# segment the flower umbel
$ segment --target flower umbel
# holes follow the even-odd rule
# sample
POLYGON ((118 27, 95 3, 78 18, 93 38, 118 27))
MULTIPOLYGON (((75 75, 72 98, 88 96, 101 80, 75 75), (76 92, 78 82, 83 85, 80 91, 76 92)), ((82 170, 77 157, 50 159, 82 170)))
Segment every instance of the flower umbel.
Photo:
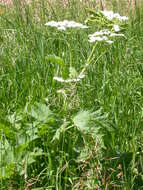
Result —
POLYGON ((62 77, 57 77, 56 75, 53 79, 59 82, 63 83, 67 83, 78 82, 86 76, 84 75, 80 75, 76 78, 63 79, 62 77))
POLYGON ((113 11, 109 11, 105 10, 100 12, 109 20, 112 21, 114 19, 116 19, 120 21, 120 22, 125 21, 129 20, 128 19, 128 17, 126 16, 122 16, 118 13, 114 13, 113 11))
POLYGON ((46 26, 55 27, 59 30, 66 30, 68 28, 74 28, 85 29, 89 27, 85 25, 84 25, 81 23, 80 23, 73 21, 63 20, 65 21, 58 21, 60 22, 52 21, 48 22, 44 25, 46 26))
POLYGON ((120 29, 119 25, 115 24, 114 26, 113 24, 113 28, 115 32, 119 32, 120 30, 120 29))
POLYGON ((92 43, 97 42, 95 41, 101 42, 105 42, 109 44, 112 44, 113 42, 112 37, 124 37, 124 34, 121 34, 115 33, 107 29, 103 29, 105 30, 101 30, 89 35, 89 42, 92 43))

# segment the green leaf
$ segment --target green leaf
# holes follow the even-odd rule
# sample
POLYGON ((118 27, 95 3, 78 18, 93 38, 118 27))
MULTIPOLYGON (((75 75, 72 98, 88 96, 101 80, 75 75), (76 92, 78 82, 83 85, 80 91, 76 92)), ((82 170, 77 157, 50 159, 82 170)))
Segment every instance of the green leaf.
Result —
POLYGON ((10 177, 14 174, 15 164, 14 163, 11 163, 7 164, 7 165, 0 168, 0 179, 5 179, 10 177))
POLYGON ((48 118, 51 118, 52 113, 47 105, 40 103, 36 103, 35 105, 31 106, 31 110, 30 115, 34 118, 36 118, 34 119, 40 122, 46 122, 48 118))
POLYGON ((11 130, 13 129, 9 126, 2 123, 0 123, 0 135, 3 133, 8 139, 13 140, 15 139, 15 134, 14 130, 11 130))
POLYGON ((66 128, 69 123, 69 122, 64 121, 64 122, 56 131, 55 135, 53 137, 52 142, 57 140, 58 142, 60 139, 61 134, 65 132, 66 128))
POLYGON ((3 165, 9 163, 7 162, 16 161, 14 159, 14 155, 12 147, 8 141, 9 140, 4 139, 6 140, 0 141, 0 153, 1 151, 0 158, 0 165, 3 165))
POLYGON ((6 139, 0 142, 0 179, 2 178, 4 179, 9 178, 12 174, 13 176, 15 165, 14 163, 16 162, 16 161, 14 157, 14 153, 12 148, 8 141, 6 139))
POLYGON ((89 111, 81 111, 78 113, 77 114, 73 119, 73 121, 75 125, 78 129, 79 130, 82 132, 86 132, 89 131, 91 118, 92 118, 92 113, 89 111))
POLYGON ((46 60, 53 63, 60 65, 65 65, 64 61, 61 57, 54 55, 48 55, 47 57, 46 55, 46 60))
POLYGON ((89 157, 89 151, 87 146, 84 146, 84 148, 82 148, 79 155, 77 159, 77 162, 82 162, 88 159, 89 157))

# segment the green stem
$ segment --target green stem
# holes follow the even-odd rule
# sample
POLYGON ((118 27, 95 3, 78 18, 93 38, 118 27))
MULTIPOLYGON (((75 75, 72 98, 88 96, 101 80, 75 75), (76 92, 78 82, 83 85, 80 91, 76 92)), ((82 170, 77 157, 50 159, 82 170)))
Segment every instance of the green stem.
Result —
MULTIPOLYGON (((80 73, 79 76, 83 74, 91 63, 92 63, 93 59, 93 55, 97 44, 96 43, 92 50, 90 54, 84 67, 80 73)), ((105 52, 104 52, 95 60, 95 64, 103 55, 104 53, 105 55, 105 52)))
POLYGON ((94 52, 97 45, 97 42, 93 47, 91 52, 87 60, 87 63, 85 64, 90 64, 90 61, 92 57, 94 52))

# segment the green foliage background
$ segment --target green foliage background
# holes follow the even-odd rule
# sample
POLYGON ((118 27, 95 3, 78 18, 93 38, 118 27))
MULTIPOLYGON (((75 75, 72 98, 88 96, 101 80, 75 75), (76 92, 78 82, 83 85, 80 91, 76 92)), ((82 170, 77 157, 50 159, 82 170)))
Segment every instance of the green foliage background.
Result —
MULTIPOLYGON (((86 77, 79 83, 75 85, 59 83, 53 80, 54 74, 62 75, 65 79, 69 76, 75 76, 83 69, 87 59, 93 47, 88 42, 88 34, 95 30, 99 29, 99 24, 95 24, 93 28, 89 28, 87 32, 80 30, 77 32, 73 31, 65 34, 60 33, 56 30, 45 27, 45 22, 52 20, 59 20, 68 19, 75 20, 82 23, 90 15, 86 6, 78 1, 73 0, 68 2, 68 6, 65 7, 58 2, 53 5, 48 1, 40 1, 37 8, 35 1, 28 5, 23 6, 19 1, 15 1, 13 6, 9 8, 1 5, 0 26, 0 139, 0 188, 3 190, 9 189, 16 190, 52 190, 50 189, 63 190, 69 189, 76 190, 85 189, 89 190, 112 189, 139 190, 143 188, 143 158, 142 154, 143 142, 142 138, 143 136, 142 128, 143 122, 143 66, 142 62, 143 58, 142 54, 143 48, 142 41, 143 37, 142 12, 142 7, 136 7, 135 14, 129 21, 127 28, 124 32, 127 39, 119 39, 112 46, 107 46, 100 44, 96 46, 92 62, 86 70, 86 77), (96 58, 103 54, 99 59, 96 58)), ((94 8, 94 2, 92 2, 90 7, 94 8)))

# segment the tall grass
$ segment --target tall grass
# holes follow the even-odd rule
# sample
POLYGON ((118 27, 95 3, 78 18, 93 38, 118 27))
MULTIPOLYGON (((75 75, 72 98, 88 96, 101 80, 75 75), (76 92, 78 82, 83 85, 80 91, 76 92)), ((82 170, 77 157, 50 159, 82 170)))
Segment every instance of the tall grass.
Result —
POLYGON ((94 2, 83 4, 78 1, 67 1, 67 7, 60 3, 42 0, 40 2, 22 5, 19 1, 14 1, 14 5, 8 8, 1 7, 0 26, 0 136, 0 187, 4 190, 25 190, 34 189, 49 190, 54 189, 58 190, 71 189, 75 190, 80 189, 96 190, 105 189, 113 189, 138 190, 143 188, 143 162, 142 158, 143 136, 142 130, 143 118, 143 76, 142 53, 143 49, 142 42, 143 37, 142 12, 142 7, 136 9, 134 17, 130 19, 128 26, 125 33, 126 39, 117 41, 113 45, 106 47, 102 45, 97 46, 94 53, 95 56, 86 71, 86 77, 80 83, 74 84, 67 84, 59 83, 53 80, 54 75, 61 75, 68 76, 70 67, 75 68, 78 73, 82 70, 91 52, 92 47, 87 40, 87 35, 90 31, 81 31, 63 34, 53 29, 46 28, 44 24, 50 20, 56 20, 71 19, 83 23, 88 15, 87 7, 94 7, 94 2), (63 59, 64 63, 53 59, 49 59, 49 55, 55 55, 63 59))

